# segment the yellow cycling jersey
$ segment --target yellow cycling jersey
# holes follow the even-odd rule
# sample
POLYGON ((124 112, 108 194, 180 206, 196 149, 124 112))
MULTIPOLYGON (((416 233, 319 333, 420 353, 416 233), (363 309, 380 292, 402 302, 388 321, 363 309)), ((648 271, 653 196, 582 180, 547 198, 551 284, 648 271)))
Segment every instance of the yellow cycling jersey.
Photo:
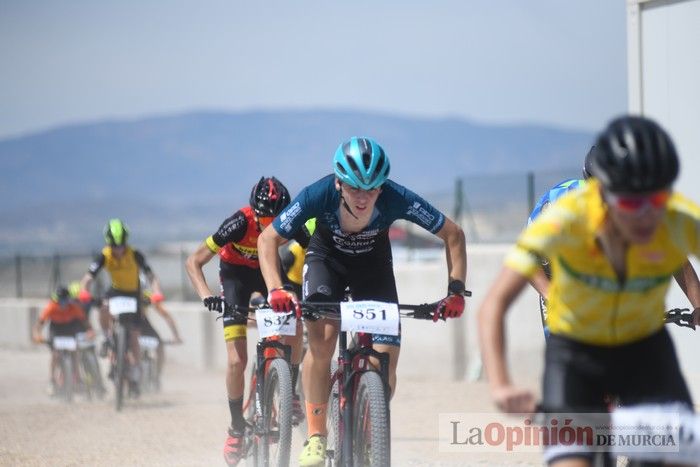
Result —
POLYGON ((112 248, 109 246, 103 248, 102 253, 104 257, 104 266, 110 274, 112 282, 112 288, 127 292, 136 292, 139 288, 139 261, 134 251, 131 247, 128 246, 122 258, 117 259, 112 253, 112 248))
POLYGON ((288 279, 296 284, 301 285, 303 278, 303 271, 306 249, 296 242, 292 242, 289 246, 289 251, 293 256, 294 260, 291 266, 286 273, 288 279))
POLYGON ((666 295, 672 275, 680 269, 689 254, 699 256, 700 207, 678 194, 672 194, 662 221, 649 243, 630 245, 626 259, 626 278, 622 282, 617 276, 611 264, 596 240, 605 219, 607 209, 601 196, 598 181, 590 180, 584 186, 561 197, 522 232, 516 244, 506 257, 504 265, 530 278, 541 265, 542 258, 548 259, 552 269, 552 277, 547 299, 547 323, 551 333, 563 335, 582 342, 597 345, 617 345, 629 343, 646 337, 663 327, 666 295))

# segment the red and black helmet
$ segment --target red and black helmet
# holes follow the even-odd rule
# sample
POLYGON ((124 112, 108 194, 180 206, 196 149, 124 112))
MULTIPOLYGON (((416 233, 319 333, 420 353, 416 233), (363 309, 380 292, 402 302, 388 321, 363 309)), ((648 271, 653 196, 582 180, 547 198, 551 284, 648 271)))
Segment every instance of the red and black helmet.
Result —
POLYGON ((274 177, 262 177, 252 189, 249 202, 258 217, 275 217, 290 203, 290 196, 288 190, 279 180, 274 177))

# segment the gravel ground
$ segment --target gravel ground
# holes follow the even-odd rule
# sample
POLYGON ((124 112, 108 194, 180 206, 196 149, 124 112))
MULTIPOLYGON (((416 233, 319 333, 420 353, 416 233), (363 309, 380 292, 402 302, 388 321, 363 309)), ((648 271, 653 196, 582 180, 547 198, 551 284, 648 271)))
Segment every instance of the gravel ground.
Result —
MULTIPOLYGON (((136 401, 129 401, 121 413, 115 413, 111 393, 102 401, 85 401, 80 396, 70 405, 49 398, 47 394, 48 353, 43 349, 24 351, 2 349, 0 353, 1 380, 0 385, 0 465, 45 466, 112 466, 117 465, 180 466, 201 466, 224 465, 221 454, 228 417, 226 407, 222 372, 205 372, 174 364, 167 365, 163 379, 163 391, 157 395, 147 395, 136 401)), ((412 377, 399 378, 399 387, 392 404, 392 457, 394 465, 426 466, 487 465, 540 465, 539 455, 531 453, 505 454, 445 453, 438 449, 438 414, 450 412, 486 412, 491 410, 484 383, 455 383, 426 381, 412 377)), ((292 456, 293 466, 302 440, 296 430, 292 456)), ((406 366, 413 362, 402 361, 406 366)))

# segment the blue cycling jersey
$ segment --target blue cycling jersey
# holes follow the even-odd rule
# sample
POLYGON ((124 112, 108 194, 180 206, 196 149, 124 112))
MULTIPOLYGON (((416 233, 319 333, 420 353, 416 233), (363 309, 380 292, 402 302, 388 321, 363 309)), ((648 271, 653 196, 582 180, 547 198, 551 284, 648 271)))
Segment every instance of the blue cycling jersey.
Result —
POLYGON ((330 231, 335 249, 345 254, 353 256, 370 252, 374 247, 378 237, 386 234, 391 224, 398 219, 404 219, 412 222, 432 233, 437 233, 444 225, 445 217, 441 212, 415 193, 391 180, 387 180, 383 183, 369 223, 362 231, 354 233, 342 232, 340 225, 340 213, 341 205, 340 194, 335 188, 335 176, 331 174, 304 188, 274 220, 272 225, 279 235, 290 240, 307 220, 315 217, 319 228, 330 231))
POLYGON ((567 179, 557 184, 542 196, 534 208, 528 219, 528 224, 530 224, 542 211, 546 207, 564 194, 582 185, 586 181, 579 179, 567 179))
MULTIPOLYGON (((569 191, 581 186, 586 180, 576 179, 567 179, 557 184, 542 196, 534 208, 528 219, 528 225, 550 204, 569 191)), ((546 306, 546 301, 544 297, 540 295, 540 299, 539 304, 542 317, 543 329, 546 340, 550 335, 546 320, 547 311, 546 306)), ((545 274, 548 278, 551 278, 551 272, 547 261, 543 260, 542 266, 545 274)))

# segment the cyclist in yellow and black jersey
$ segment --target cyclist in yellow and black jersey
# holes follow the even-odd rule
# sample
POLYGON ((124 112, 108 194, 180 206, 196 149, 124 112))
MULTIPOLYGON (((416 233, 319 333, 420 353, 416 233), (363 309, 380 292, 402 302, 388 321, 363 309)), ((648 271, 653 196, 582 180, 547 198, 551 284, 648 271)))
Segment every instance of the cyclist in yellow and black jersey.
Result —
POLYGON ((106 245, 101 252, 90 265, 87 272, 81 281, 81 289, 78 295, 79 300, 84 303, 90 302, 92 297, 88 290, 96 275, 104 268, 109 273, 111 280, 111 285, 100 307, 99 322, 105 337, 100 355, 107 356, 109 348, 113 348, 112 337, 112 327, 113 319, 109 312, 108 305, 109 298, 117 296, 127 296, 136 298, 137 306, 137 315, 129 320, 133 326, 129 344, 130 351, 128 356, 134 370, 129 376, 132 393, 138 394, 138 382, 141 377, 138 373, 140 354, 138 339, 143 321, 141 301, 140 273, 144 274, 150 283, 152 291, 151 302, 156 303, 160 302, 164 299, 159 282, 142 253, 127 244, 129 232, 125 224, 119 219, 111 219, 104 228, 104 236, 106 245))
MULTIPOLYGON (((546 342, 545 367, 542 385, 542 408, 547 412, 607 412, 606 396, 612 396, 622 404, 676 402, 692 410, 692 400, 679 366, 673 345, 664 326, 665 297, 674 274, 695 309, 700 303, 697 278, 688 281, 690 271, 684 268, 689 254, 700 256, 700 207, 671 190, 679 171, 679 162, 673 143, 665 130, 648 118, 627 116, 613 120, 598 137, 592 167, 593 178, 582 188, 565 194, 523 231, 479 310, 480 341, 493 399, 501 411, 517 413, 530 412, 535 408, 532 393, 512 385, 505 361, 504 317, 507 310, 546 258, 551 266, 551 282, 547 291, 549 337, 546 342)), ((545 456, 551 465, 590 465, 592 455, 583 445, 562 452, 546 450, 545 456)))
POLYGON ((303 269, 306 252, 309 241, 315 230, 316 220, 317 219, 313 218, 308 220, 302 228, 303 234, 300 238, 292 240, 280 247, 280 257, 282 268, 286 276, 288 285, 291 286, 298 297, 302 297, 302 291, 303 269))

